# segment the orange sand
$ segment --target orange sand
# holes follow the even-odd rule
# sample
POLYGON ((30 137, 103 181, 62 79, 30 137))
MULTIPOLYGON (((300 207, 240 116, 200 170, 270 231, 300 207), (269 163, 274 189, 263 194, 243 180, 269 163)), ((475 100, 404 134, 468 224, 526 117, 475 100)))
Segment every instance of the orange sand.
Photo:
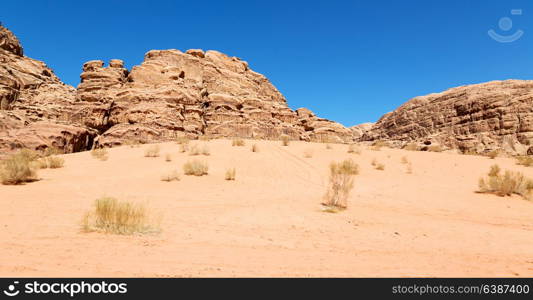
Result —
POLYGON ((348 145, 332 145, 333 149, 327 150, 324 144, 292 142, 289 147, 282 147, 280 142, 248 141, 245 147, 232 147, 229 140, 214 140, 207 143, 212 151, 210 156, 191 157, 178 151, 178 144, 161 144, 161 158, 143 158, 146 145, 136 148, 122 147, 109 150, 109 160, 104 162, 92 158, 89 152, 65 155, 65 168, 39 171, 40 181, 20 186, 0 186, 0 276, 109 276, 154 277, 312 276, 468 276, 533 276, 533 204, 519 197, 502 197, 476 193, 478 179, 496 162, 502 167, 521 171, 533 178, 533 169, 515 165, 514 159, 500 158, 493 160, 483 157, 443 153, 414 152, 384 148, 380 151, 363 150, 361 155, 347 153, 348 145), (162 217, 162 232, 156 235, 120 236, 97 233, 80 233, 79 221, 96 199, 102 195, 144 202, 162 217), (348 210, 335 214, 322 212, 320 204, 327 182, 329 162, 351 157, 360 165, 361 173, 357 175, 348 210), (174 169, 181 171, 184 162, 195 157, 209 161, 209 175, 204 177, 184 176, 177 182, 162 182, 159 177, 174 169), (237 181, 224 181, 224 172, 231 167, 237 167, 237 181), (406 166, 400 162, 403 155, 413 162, 413 174, 406 174, 406 166), (375 170, 370 164, 373 158, 386 165, 385 171, 375 170), (305 149, 314 149, 313 158, 303 158, 305 149), (253 142, 259 145, 259 154, 249 151, 253 142), (174 161, 165 163, 165 153, 171 153, 174 161))

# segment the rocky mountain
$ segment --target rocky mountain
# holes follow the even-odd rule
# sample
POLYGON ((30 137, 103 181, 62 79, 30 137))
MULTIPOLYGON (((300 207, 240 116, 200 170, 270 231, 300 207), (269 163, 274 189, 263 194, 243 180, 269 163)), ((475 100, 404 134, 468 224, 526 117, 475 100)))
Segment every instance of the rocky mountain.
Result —
POLYGON ((533 81, 519 80, 505 80, 458 87, 439 93, 413 98, 394 111, 385 115, 368 131, 360 138, 367 141, 386 140, 397 146, 403 146, 409 143, 416 143, 420 149, 430 145, 439 145, 445 148, 458 149, 462 151, 470 151, 480 153, 500 149, 512 154, 533 154, 533 81))
POLYGON ((44 63, 24 56, 23 49, 18 40, 8 29, 0 26, 0 154, 22 148, 42 149, 53 146, 68 152, 82 151, 93 147, 119 145, 129 141, 148 142, 169 141, 183 134, 193 138, 200 136, 276 139, 285 134, 296 140, 343 142, 353 141, 352 131, 339 124, 316 116, 305 108, 291 110, 282 94, 262 75, 250 69, 246 61, 217 52, 194 49, 183 52, 176 50, 153 50, 146 53, 143 63, 127 71, 122 60, 115 59, 110 61, 107 66, 100 60, 89 61, 83 65, 80 85, 76 88, 62 83, 44 63))

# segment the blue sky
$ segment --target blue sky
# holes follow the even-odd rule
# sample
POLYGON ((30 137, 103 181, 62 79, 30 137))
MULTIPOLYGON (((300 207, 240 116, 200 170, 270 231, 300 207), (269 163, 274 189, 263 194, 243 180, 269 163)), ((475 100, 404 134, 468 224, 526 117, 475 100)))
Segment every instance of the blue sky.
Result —
POLYGON ((3 1, 0 20, 17 35, 23 44, 26 55, 46 62, 64 82, 77 86, 83 62, 90 60, 118 58, 124 60, 128 68, 141 63, 145 52, 151 49, 214 49, 246 60, 255 71, 265 74, 286 97, 291 108, 308 107, 320 116, 340 122, 348 126, 376 120, 385 113, 394 109, 412 97, 445 90, 460 85, 507 79, 533 79, 533 1, 491 0, 470 1, 466 0, 342 1, 166 1, 3 1), (491 28, 498 34, 509 36, 519 30, 525 32, 521 38, 511 43, 499 43, 486 34, 491 28), (509 19, 504 20, 507 31, 501 30, 499 21, 505 17, 511 18, 513 27, 509 28, 509 19), (511 15, 511 9, 522 9, 522 15, 511 15))

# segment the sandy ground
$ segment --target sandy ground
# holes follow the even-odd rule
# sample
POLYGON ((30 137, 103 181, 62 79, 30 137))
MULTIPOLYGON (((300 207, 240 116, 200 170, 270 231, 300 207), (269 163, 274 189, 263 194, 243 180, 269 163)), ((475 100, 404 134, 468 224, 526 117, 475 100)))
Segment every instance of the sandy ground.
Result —
POLYGON ((300 277, 469 276, 533 276, 533 204, 518 197, 502 197, 476 193, 478 179, 496 162, 502 167, 521 171, 533 178, 533 169, 515 165, 514 160, 506 158, 494 159, 445 153, 415 152, 384 148, 380 151, 363 150, 361 155, 347 153, 348 145, 333 145, 329 151, 324 144, 293 142, 287 148, 278 142, 248 141, 245 147, 232 147, 229 140, 214 140, 207 142, 212 155, 199 157, 209 163, 209 175, 203 177, 181 176, 181 181, 168 183, 160 180, 162 175, 174 169, 181 171, 183 163, 191 158, 172 143, 161 144, 161 158, 144 158, 144 150, 148 145, 137 148, 123 147, 110 149, 108 161, 103 162, 92 158, 89 152, 65 155, 65 168, 39 171, 40 181, 20 186, 0 186, 0 276, 191 277, 234 277, 295 276, 300 277), (98 197, 111 196, 145 203, 161 217, 162 232, 156 235, 122 236, 98 233, 81 233, 80 219, 98 197), (352 157, 361 166, 347 210, 336 214, 322 212, 320 204, 326 187, 329 162, 352 157), (236 166, 237 181, 224 181, 225 169, 236 166), (413 174, 407 174, 401 159, 405 155, 413 164, 413 174), (385 171, 375 170, 370 164, 373 158, 386 165, 385 171), (250 152, 251 143, 259 144, 260 153, 250 152), (305 149, 313 149, 313 158, 303 158, 305 149), (173 162, 165 162, 164 153, 172 153, 173 162))

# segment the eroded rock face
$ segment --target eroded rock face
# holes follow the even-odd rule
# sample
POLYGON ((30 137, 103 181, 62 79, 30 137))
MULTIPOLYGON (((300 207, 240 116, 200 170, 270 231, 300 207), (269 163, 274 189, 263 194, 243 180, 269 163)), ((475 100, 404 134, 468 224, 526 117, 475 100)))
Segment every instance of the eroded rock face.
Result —
POLYGON ((122 144, 127 140, 136 139, 148 142, 174 139, 177 135, 225 137, 236 137, 274 139, 285 133, 294 139, 313 140, 352 141, 351 131, 336 123, 318 118, 313 114, 294 111, 289 108, 285 98, 264 76, 249 69, 248 63, 237 58, 228 56, 219 52, 191 49, 184 53, 178 50, 153 50, 146 53, 144 61, 141 65, 133 67, 130 73, 123 67, 123 63, 117 60, 111 61, 107 68, 102 61, 89 61, 84 66, 77 92, 77 99, 88 107, 80 117, 83 124, 102 131, 97 143, 107 146, 122 144))
POLYGON ((61 82, 47 66, 42 62, 23 56, 23 50, 15 36, 7 29, 0 25, 0 156, 21 148, 42 149, 53 146, 68 152, 83 150, 91 146, 93 137, 96 133, 89 129, 70 123, 69 112, 75 100, 75 89, 61 82))
POLYGON ((533 81, 515 80, 508 80, 458 87, 440 93, 414 98, 401 106, 396 110, 383 116, 361 140, 389 140, 401 145, 411 142, 427 145, 438 144, 446 148, 455 148, 465 151, 472 151, 480 153, 497 149, 502 149, 512 154, 526 154, 533 143, 533 81))
POLYGON ((307 109, 291 110, 282 94, 262 75, 251 70, 246 62, 219 52, 190 49, 184 53, 178 50, 153 50, 146 53, 143 63, 128 70, 124 66, 124 62, 117 59, 111 60, 107 66, 100 60, 87 61, 83 66, 80 83, 77 89, 62 83, 44 63, 24 56, 22 47, 17 39, 9 30, 0 26, 0 130, 0 155, 22 148, 42 149, 53 146, 68 152, 85 150, 95 146, 114 146, 133 140, 144 142, 156 142, 172 140, 183 134, 192 138, 203 135, 215 137, 234 137, 276 139, 285 134, 294 139, 339 142, 352 142, 352 131, 337 123, 317 117, 307 109))

